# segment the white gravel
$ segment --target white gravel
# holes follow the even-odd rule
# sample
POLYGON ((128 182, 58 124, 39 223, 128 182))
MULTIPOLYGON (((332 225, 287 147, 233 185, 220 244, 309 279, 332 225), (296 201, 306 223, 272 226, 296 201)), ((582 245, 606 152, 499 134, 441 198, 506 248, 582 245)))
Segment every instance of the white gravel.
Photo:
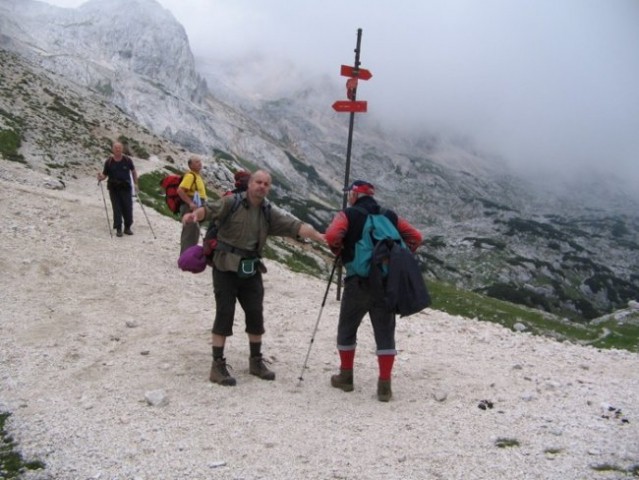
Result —
POLYGON ((239 312, 235 336, 228 340, 227 358, 239 383, 233 388, 209 384, 210 350, 209 333, 214 311, 210 271, 197 275, 180 272, 176 266, 180 228, 176 222, 146 209, 157 238, 153 237, 138 204, 135 208, 134 237, 109 238, 101 192, 92 177, 69 183, 64 191, 45 188, 44 176, 0 160, 0 410, 12 412, 8 425, 26 460, 43 460, 47 469, 26 474, 27 479, 546 479, 595 479, 630 478, 639 468, 639 395, 638 354, 570 345, 431 310, 398 321, 397 340, 399 352, 394 370, 392 402, 382 403, 375 398, 377 367, 370 323, 362 325, 356 359, 355 392, 346 393, 330 388, 329 377, 338 368, 335 334, 339 306, 332 288, 325 305, 302 383, 298 379, 318 316, 326 283, 268 262, 264 351, 278 377, 270 383, 248 375, 248 344, 239 312), (516 442, 516 446, 498 447, 505 440, 516 442))

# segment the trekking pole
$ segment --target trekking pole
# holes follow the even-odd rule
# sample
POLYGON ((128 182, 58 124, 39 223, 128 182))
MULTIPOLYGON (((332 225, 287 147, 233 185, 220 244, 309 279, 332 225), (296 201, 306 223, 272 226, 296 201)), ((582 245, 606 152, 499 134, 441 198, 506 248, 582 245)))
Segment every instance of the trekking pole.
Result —
POLYGON ((139 204, 145 217, 151 231, 153 235, 154 239, 157 239, 145 210, 141 201, 139 193, 139 191, 136 196, 139 204))
POLYGON ((334 273, 340 257, 336 257, 329 278, 326 289, 321 306, 317 319, 309 345, 305 360, 300 374, 299 379, 298 386, 300 386, 303 379, 303 375, 307 365, 311 350, 313 344, 320 320, 330 287, 334 273))
POLYGON ((108 230, 110 234, 111 239, 113 235, 112 233, 111 226, 111 225, 109 217, 104 193, 103 188, 101 181, 98 181, 98 185, 99 185, 101 189, 104 206, 106 215, 107 223, 108 230))

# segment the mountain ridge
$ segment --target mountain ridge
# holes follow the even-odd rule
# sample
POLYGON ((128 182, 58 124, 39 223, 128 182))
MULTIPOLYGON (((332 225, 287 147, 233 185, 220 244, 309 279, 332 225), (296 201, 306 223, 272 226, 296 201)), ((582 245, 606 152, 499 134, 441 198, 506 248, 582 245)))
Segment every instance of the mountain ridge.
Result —
MULTIPOLYGON (((90 92, 76 95, 73 101, 78 106, 83 98, 92 98, 92 111, 110 103, 125 116, 120 123, 109 128, 88 125, 82 134, 87 151, 73 162, 104 156, 106 143, 117 131, 133 130, 131 136, 155 153, 174 160, 189 151, 213 156, 211 182, 227 182, 229 171, 213 166, 226 157, 247 168, 265 167, 274 173, 273 199, 318 227, 325 226, 340 205, 347 128, 345 115, 323 112, 320 107, 331 93, 328 79, 309 84, 302 82, 285 97, 263 98, 237 103, 238 93, 228 92, 218 99, 210 88, 213 65, 199 74, 182 27, 155 0, 138 1, 139 14, 147 20, 134 34, 151 39, 161 31, 179 32, 154 44, 121 37, 117 43, 98 41, 108 35, 108 26, 118 19, 118 0, 93 0, 74 11, 26 1, 27 9, 16 11, 18 2, 0 0, 1 47, 10 50, 90 92), (28 10, 46 10, 49 28, 34 32, 28 10), (73 19, 64 29, 51 18, 73 19), (107 70, 95 69, 93 58, 101 58, 107 70), (90 50, 81 41, 88 36, 94 38, 90 50), (44 56, 48 45, 64 45, 44 56), (189 52, 182 55, 166 55, 165 52, 189 52), (183 75, 159 75, 169 70, 183 75), (142 125, 135 129, 125 119, 142 125)), ((469 288, 563 314, 589 318, 620 307, 639 296, 638 248, 639 222, 633 200, 610 184, 597 183, 600 193, 591 189, 585 200, 574 190, 565 190, 563 198, 549 191, 542 198, 526 179, 519 178, 498 159, 484 156, 462 139, 454 140, 435 134, 406 137, 383 131, 373 120, 357 118, 350 178, 365 177, 377 183, 379 200, 391 205, 423 230, 427 239, 427 250, 422 256, 428 275, 469 288), (604 195, 615 200, 608 208, 604 195)), ((0 119, 6 131, 20 132, 22 154, 29 164, 46 157, 51 165, 70 154, 53 146, 44 125, 41 132, 26 120, 33 106, 24 101, 21 128, 10 127, 15 93, 7 92, 2 106, 5 113, 0 119)), ((66 112, 70 130, 82 117, 63 95, 49 95, 38 90, 48 104, 38 115, 66 112)), ((68 151, 75 141, 60 133, 59 141, 68 151)), ((14 88, 28 88, 16 80, 14 88)), ((229 69, 220 65, 221 73, 228 74, 229 69)), ((120 20, 122 32, 127 24, 120 20)))

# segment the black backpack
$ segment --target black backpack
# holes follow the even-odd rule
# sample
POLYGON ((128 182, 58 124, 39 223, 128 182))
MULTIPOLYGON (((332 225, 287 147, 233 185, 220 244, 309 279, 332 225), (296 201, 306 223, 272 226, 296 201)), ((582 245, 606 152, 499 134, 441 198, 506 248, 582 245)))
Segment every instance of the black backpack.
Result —
POLYGON ((371 287, 379 292, 388 310, 400 315, 400 317, 408 316, 419 312, 431 305, 431 299, 417 260, 411 252, 391 239, 381 240, 375 245, 372 256, 369 277, 371 287))

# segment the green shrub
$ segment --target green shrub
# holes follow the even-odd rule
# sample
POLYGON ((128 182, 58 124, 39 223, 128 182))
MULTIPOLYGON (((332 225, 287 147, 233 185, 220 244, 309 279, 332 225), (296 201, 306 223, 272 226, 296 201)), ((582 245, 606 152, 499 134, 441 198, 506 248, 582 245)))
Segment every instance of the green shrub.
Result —
POLYGON ((36 470, 45 468, 44 462, 39 461, 25 461, 20 453, 16 451, 17 444, 4 428, 6 420, 10 415, 8 412, 0 412, 0 478, 5 479, 20 478, 24 470, 36 470))
POLYGON ((7 160, 23 163, 27 163, 24 158, 18 151, 21 145, 21 139, 19 134, 13 130, 0 130, 0 155, 7 160))

